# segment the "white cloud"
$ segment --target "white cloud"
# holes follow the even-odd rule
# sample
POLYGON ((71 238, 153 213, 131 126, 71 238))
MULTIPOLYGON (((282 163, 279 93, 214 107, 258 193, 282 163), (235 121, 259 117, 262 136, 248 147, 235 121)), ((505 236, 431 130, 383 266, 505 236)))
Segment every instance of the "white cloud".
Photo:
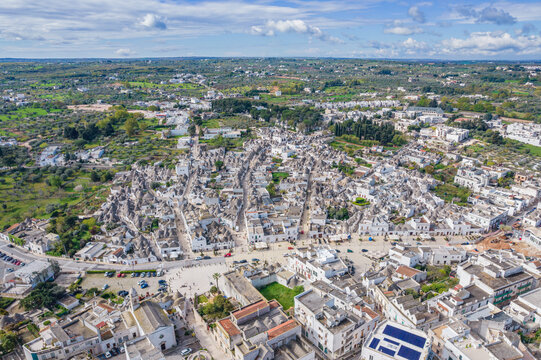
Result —
POLYGON ((384 29, 384 33, 388 34, 403 35, 407 36, 408 35, 416 34, 421 33, 423 32, 421 28, 417 27, 397 26, 396 26, 384 29))
POLYGON ((150 13, 145 15, 143 19, 138 24, 146 28, 163 30, 168 29, 166 24, 162 17, 150 13))
POLYGON ((415 6, 410 7, 408 11, 408 15, 415 21, 421 23, 425 23, 426 20, 425 17, 424 13, 420 10, 419 6, 415 5, 415 6))
POLYGON ((506 32, 476 32, 470 34, 468 38, 463 39, 453 38, 442 41, 442 51, 446 53, 454 53, 467 52, 472 54, 485 55, 497 55, 507 53, 515 55, 532 54, 541 52, 541 36, 520 36, 514 37, 506 32))
POLYGON ((135 52, 128 48, 121 48, 117 50, 116 50, 115 54, 121 57, 127 57, 135 55, 135 52))
POLYGON ((499 25, 511 25, 516 23, 517 19, 508 12, 502 9, 499 9, 492 6, 488 6, 478 10, 470 6, 465 6, 457 8, 457 12, 462 16, 467 19, 473 20, 477 23, 491 23, 499 25))
POLYGON ((325 33, 319 28, 308 24, 304 21, 299 19, 293 20, 280 20, 276 21, 272 20, 267 21, 263 26, 251 26, 251 33, 255 35, 273 36, 279 33, 294 33, 310 35, 323 41, 342 42, 342 40, 332 36, 330 36, 325 33))

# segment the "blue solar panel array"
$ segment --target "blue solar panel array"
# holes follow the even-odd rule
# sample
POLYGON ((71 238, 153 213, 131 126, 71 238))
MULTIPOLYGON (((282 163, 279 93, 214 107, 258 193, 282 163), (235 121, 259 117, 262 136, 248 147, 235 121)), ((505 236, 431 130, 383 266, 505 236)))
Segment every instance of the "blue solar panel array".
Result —
POLYGON ((390 325, 387 325, 384 330, 383 334, 390 336, 403 341, 420 348, 424 347, 426 339, 422 337, 408 332, 390 325))
POLYGON ((398 355, 409 360, 419 360, 421 353, 417 351, 403 345, 399 348, 398 355))
POLYGON ((390 343, 398 346, 399 345, 401 344, 397 342, 389 339, 387 338, 385 338, 386 341, 390 343))
POLYGON ((383 346, 380 346, 379 349, 379 351, 384 353, 390 356, 394 356, 396 352, 390 349, 383 346))
POLYGON ((371 342, 369 346, 370 348, 375 349, 376 349, 378 344, 379 344, 380 340, 381 339, 375 338, 371 341, 371 342))

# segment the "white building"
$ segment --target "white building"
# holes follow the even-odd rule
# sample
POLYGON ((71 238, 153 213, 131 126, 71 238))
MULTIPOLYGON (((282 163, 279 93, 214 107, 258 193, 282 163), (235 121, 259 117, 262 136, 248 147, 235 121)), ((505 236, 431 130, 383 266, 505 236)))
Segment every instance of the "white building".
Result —
POLYGON ((379 316, 368 308, 368 313, 363 314, 362 310, 352 307, 349 309, 342 306, 336 301, 334 297, 327 294, 319 294, 313 288, 294 297, 295 307, 295 316, 299 322, 303 325, 303 333, 308 340, 318 347, 330 359, 341 359, 349 353, 360 347, 365 338, 376 326, 379 316))
POLYGON ((291 271, 301 275, 309 281, 312 282, 317 280, 321 280, 329 282, 332 277, 346 274, 348 271, 348 267, 338 256, 336 250, 324 246, 316 248, 297 248, 297 253, 289 258, 288 266, 291 271))
POLYGON ((361 360, 425 360, 429 357, 431 343, 426 334, 422 331, 416 329, 412 329, 393 322, 385 322, 380 324, 363 345, 361 356, 361 360))

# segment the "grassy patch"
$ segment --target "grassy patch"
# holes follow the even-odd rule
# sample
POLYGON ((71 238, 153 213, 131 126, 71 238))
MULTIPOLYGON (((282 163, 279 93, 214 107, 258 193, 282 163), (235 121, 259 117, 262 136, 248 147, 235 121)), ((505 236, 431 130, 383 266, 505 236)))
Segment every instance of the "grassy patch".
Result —
POLYGON ((209 119, 204 121, 203 122, 201 126, 201 127, 206 128, 220 128, 220 121, 217 119, 209 119))
POLYGON ((370 205, 370 202, 367 200, 361 197, 357 197, 352 203, 355 205, 362 206, 370 205))
POLYGON ((272 174, 273 182, 278 183, 282 181, 280 180, 286 179, 289 175, 289 173, 285 172, 273 172, 272 174))
POLYGON ((467 204, 467 200, 471 194, 471 192, 469 189, 452 184, 442 184, 437 186, 434 190, 438 197, 442 198, 445 201, 449 203, 453 202, 455 199, 459 199, 458 203, 455 200, 455 204, 463 206, 467 204))
POLYGON ((258 290, 268 300, 276 299, 282 306, 286 310, 294 306, 294 297, 304 291, 304 289, 302 286, 298 286, 293 289, 291 289, 276 282, 274 282, 258 290))
POLYGON ((541 157, 541 147, 536 146, 529 144, 523 144, 522 147, 523 149, 527 149, 529 150, 529 154, 536 156, 541 157))
POLYGON ((48 184, 47 179, 51 177, 54 173, 32 173, 26 171, 22 172, 6 173, 0 176, 0 197, 4 206, 0 207, 0 230, 27 217, 42 218, 48 218, 47 205, 56 204, 67 204, 70 208, 79 210, 88 209, 97 202, 101 203, 96 195, 105 189, 102 185, 93 185, 86 171, 76 171, 62 183, 62 187, 58 188, 48 184), (77 191, 73 190, 80 184, 83 190, 77 191))
POLYGON ((14 298, 4 297, 0 297, 0 309, 5 309, 15 301, 15 299, 14 298))

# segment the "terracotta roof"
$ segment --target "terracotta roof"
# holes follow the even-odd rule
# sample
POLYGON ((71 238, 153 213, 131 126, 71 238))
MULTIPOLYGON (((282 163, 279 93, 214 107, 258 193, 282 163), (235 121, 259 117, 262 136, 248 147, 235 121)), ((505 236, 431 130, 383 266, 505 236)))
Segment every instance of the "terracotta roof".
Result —
POLYGON ((279 325, 267 331, 268 338, 269 340, 279 336, 297 327, 298 323, 293 319, 291 319, 286 322, 279 325))
POLYGON ((112 307, 108 305, 103 303, 99 303, 98 306, 104 309, 109 313, 113 312, 115 309, 112 307))
POLYGON ((112 255, 116 256, 120 255, 123 251, 123 249, 121 248, 119 248, 113 252, 112 255))
POLYGON ((100 329, 105 326, 106 326, 106 322, 104 321, 103 321, 99 323, 95 326, 99 329, 100 329))
POLYGON ((12 230, 16 228, 16 227, 20 225, 20 223, 15 223, 17 224, 14 224, 6 229, 6 233, 7 231, 8 233, 12 230))
POLYGON ((269 306, 265 300, 260 300, 262 301, 257 302, 239 310, 232 313, 232 316, 236 318, 238 320, 257 311, 261 310, 268 306, 269 306))
POLYGON ((404 265, 400 265, 396 271, 396 273, 403 275, 407 277, 412 277, 419 273, 420 273, 420 271, 416 269, 404 265))
POLYGON ((233 324, 229 318, 225 318, 227 319, 220 320, 219 323, 222 327, 227 333, 230 337, 232 337, 240 334, 240 330, 233 324))
POLYGON ((364 306, 363 308, 362 306, 362 311, 367 314, 367 315, 373 319, 379 316, 377 313, 368 307, 364 306))

